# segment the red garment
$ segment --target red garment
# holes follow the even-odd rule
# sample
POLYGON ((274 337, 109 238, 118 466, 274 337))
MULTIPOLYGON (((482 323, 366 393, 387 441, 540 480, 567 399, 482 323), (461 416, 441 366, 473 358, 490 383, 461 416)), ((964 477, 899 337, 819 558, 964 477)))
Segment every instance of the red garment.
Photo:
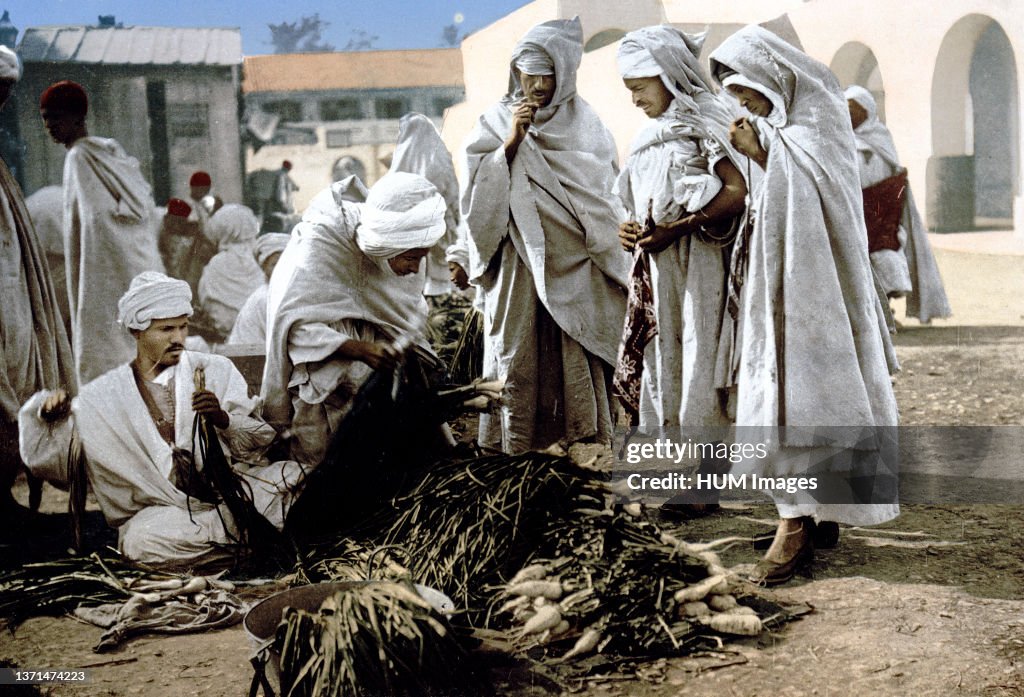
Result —
POLYGON ((868 239, 869 253, 884 249, 899 250, 901 246, 897 237, 907 190, 907 169, 901 169, 896 174, 873 185, 863 189, 864 212, 868 239))

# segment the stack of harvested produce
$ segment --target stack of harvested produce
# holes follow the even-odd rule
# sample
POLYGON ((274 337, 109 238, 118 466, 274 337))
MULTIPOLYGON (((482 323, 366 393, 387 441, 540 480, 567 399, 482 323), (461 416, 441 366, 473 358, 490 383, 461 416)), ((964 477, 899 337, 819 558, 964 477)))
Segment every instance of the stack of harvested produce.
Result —
POLYGON ((317 614, 288 608, 275 636, 274 648, 280 655, 281 694, 293 697, 375 695, 392 696, 463 693, 472 694, 479 691, 466 661, 466 653, 445 620, 406 583, 374 582, 340 591, 325 601, 317 614))
POLYGON ((142 569, 116 557, 103 558, 95 553, 87 557, 76 557, 24 565, 21 569, 5 574, 0 580, 0 621, 13 629, 26 619, 37 616, 59 616, 71 611, 80 605, 94 605, 122 601, 131 595, 130 586, 145 576, 154 576, 142 569))
POLYGON ((443 591, 453 599, 458 607, 467 609, 471 623, 481 617, 487 598, 485 588, 503 583, 539 547, 547 530, 558 527, 571 511, 576 497, 601 489, 593 472, 576 467, 569 458, 537 453, 514 456, 499 455, 441 464, 430 471, 410 493, 396 500, 395 507, 401 513, 384 532, 380 542, 399 545, 414 553, 409 557, 408 567, 416 581, 443 591))
MULTIPOLYGON (((654 525, 622 513, 593 511, 575 518, 555 544, 545 549, 557 556, 537 560, 519 571, 498 598, 506 601, 494 618, 506 626, 509 637, 521 651, 544 647, 544 654, 565 660, 594 651, 627 656, 652 656, 673 654, 705 644, 710 632, 754 636, 762 631, 762 621, 755 610, 742 604, 745 592, 722 566, 713 549, 734 540, 728 539, 703 545, 688 544, 661 533, 654 525)), ((771 615, 782 609, 760 600, 757 605, 771 615)))
POLYGON ((385 547, 377 548, 373 545, 347 537, 343 537, 331 543, 322 543, 309 549, 303 562, 296 570, 295 583, 302 584, 339 581, 390 580, 408 579, 411 572, 402 564, 409 555, 404 550, 385 547))

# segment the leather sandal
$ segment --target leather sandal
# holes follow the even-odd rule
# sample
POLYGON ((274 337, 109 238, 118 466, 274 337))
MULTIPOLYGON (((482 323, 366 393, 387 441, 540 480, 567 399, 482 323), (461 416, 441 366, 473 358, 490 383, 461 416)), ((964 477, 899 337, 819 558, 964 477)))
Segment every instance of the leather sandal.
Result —
POLYGON ((767 587, 780 585, 789 581, 798 573, 809 575, 810 566, 813 561, 813 543, 809 542, 796 553, 790 560, 781 563, 763 559, 758 561, 748 579, 751 582, 757 585, 767 587))
POLYGON ((777 562, 766 559, 762 559, 758 561, 748 579, 751 582, 761 586, 773 586, 788 582, 798 572, 805 574, 809 572, 810 565, 813 560, 814 546, 815 525, 812 519, 806 517, 801 525, 809 526, 802 545, 793 555, 790 559, 784 562, 777 562))

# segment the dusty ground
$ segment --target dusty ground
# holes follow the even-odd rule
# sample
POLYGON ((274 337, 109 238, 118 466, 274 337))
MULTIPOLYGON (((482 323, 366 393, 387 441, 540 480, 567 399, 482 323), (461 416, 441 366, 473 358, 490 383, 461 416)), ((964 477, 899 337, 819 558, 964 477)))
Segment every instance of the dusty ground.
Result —
MULTIPOLYGON (((939 503, 905 506, 900 518, 879 530, 844 530, 839 548, 817 553, 811 580, 800 578, 778 591, 782 599, 813 604, 816 611, 762 639, 727 645, 723 651, 701 657, 652 662, 640 667, 641 678, 627 680, 620 676, 565 685, 591 695, 787 696, 1024 695, 1024 502, 1013 505, 956 505, 939 503)), ((170 638, 141 638, 110 654, 91 653, 101 630, 65 618, 28 620, 14 635, 0 634, 0 657, 26 669, 68 669, 92 666, 89 685, 55 687, 53 695, 200 695, 212 697, 245 695, 249 683, 248 642, 241 628, 170 638)), ((895 384, 905 425, 1024 425, 1024 327, 942 327, 906 329, 897 337, 898 351, 905 370, 895 384)), ((701 540, 730 535, 758 535, 770 532, 772 508, 766 505, 735 506, 681 528, 687 539, 701 540)), ((751 564, 758 556, 747 544, 724 553, 727 564, 751 564)), ((1020 478, 1020 450, 1005 469, 1020 478)), ((59 510, 60 499, 50 489, 45 504, 59 510)), ((516 694, 539 694, 542 689, 521 685, 516 694)))

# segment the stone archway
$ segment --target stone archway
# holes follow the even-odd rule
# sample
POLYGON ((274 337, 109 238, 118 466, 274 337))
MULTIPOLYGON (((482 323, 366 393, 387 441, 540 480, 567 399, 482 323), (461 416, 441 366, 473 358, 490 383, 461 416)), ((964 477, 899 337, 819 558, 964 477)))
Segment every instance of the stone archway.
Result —
POLYGON ((944 36, 936 62, 931 87, 932 155, 928 162, 927 195, 928 227, 934 231, 949 232, 1012 227, 1012 208, 1019 181, 1017 78, 1013 50, 1005 32, 998 22, 985 15, 971 14, 960 19, 944 36))
POLYGON ((584 52, 588 53, 618 41, 627 33, 621 29, 613 28, 597 32, 587 40, 584 46, 584 52))
POLYGON ((864 87, 872 93, 878 107, 878 114, 881 121, 885 122, 885 94, 883 81, 878 62, 872 50, 865 44, 856 41, 852 41, 845 44, 837 51, 829 67, 837 77, 844 89, 849 86, 855 84, 864 87))

